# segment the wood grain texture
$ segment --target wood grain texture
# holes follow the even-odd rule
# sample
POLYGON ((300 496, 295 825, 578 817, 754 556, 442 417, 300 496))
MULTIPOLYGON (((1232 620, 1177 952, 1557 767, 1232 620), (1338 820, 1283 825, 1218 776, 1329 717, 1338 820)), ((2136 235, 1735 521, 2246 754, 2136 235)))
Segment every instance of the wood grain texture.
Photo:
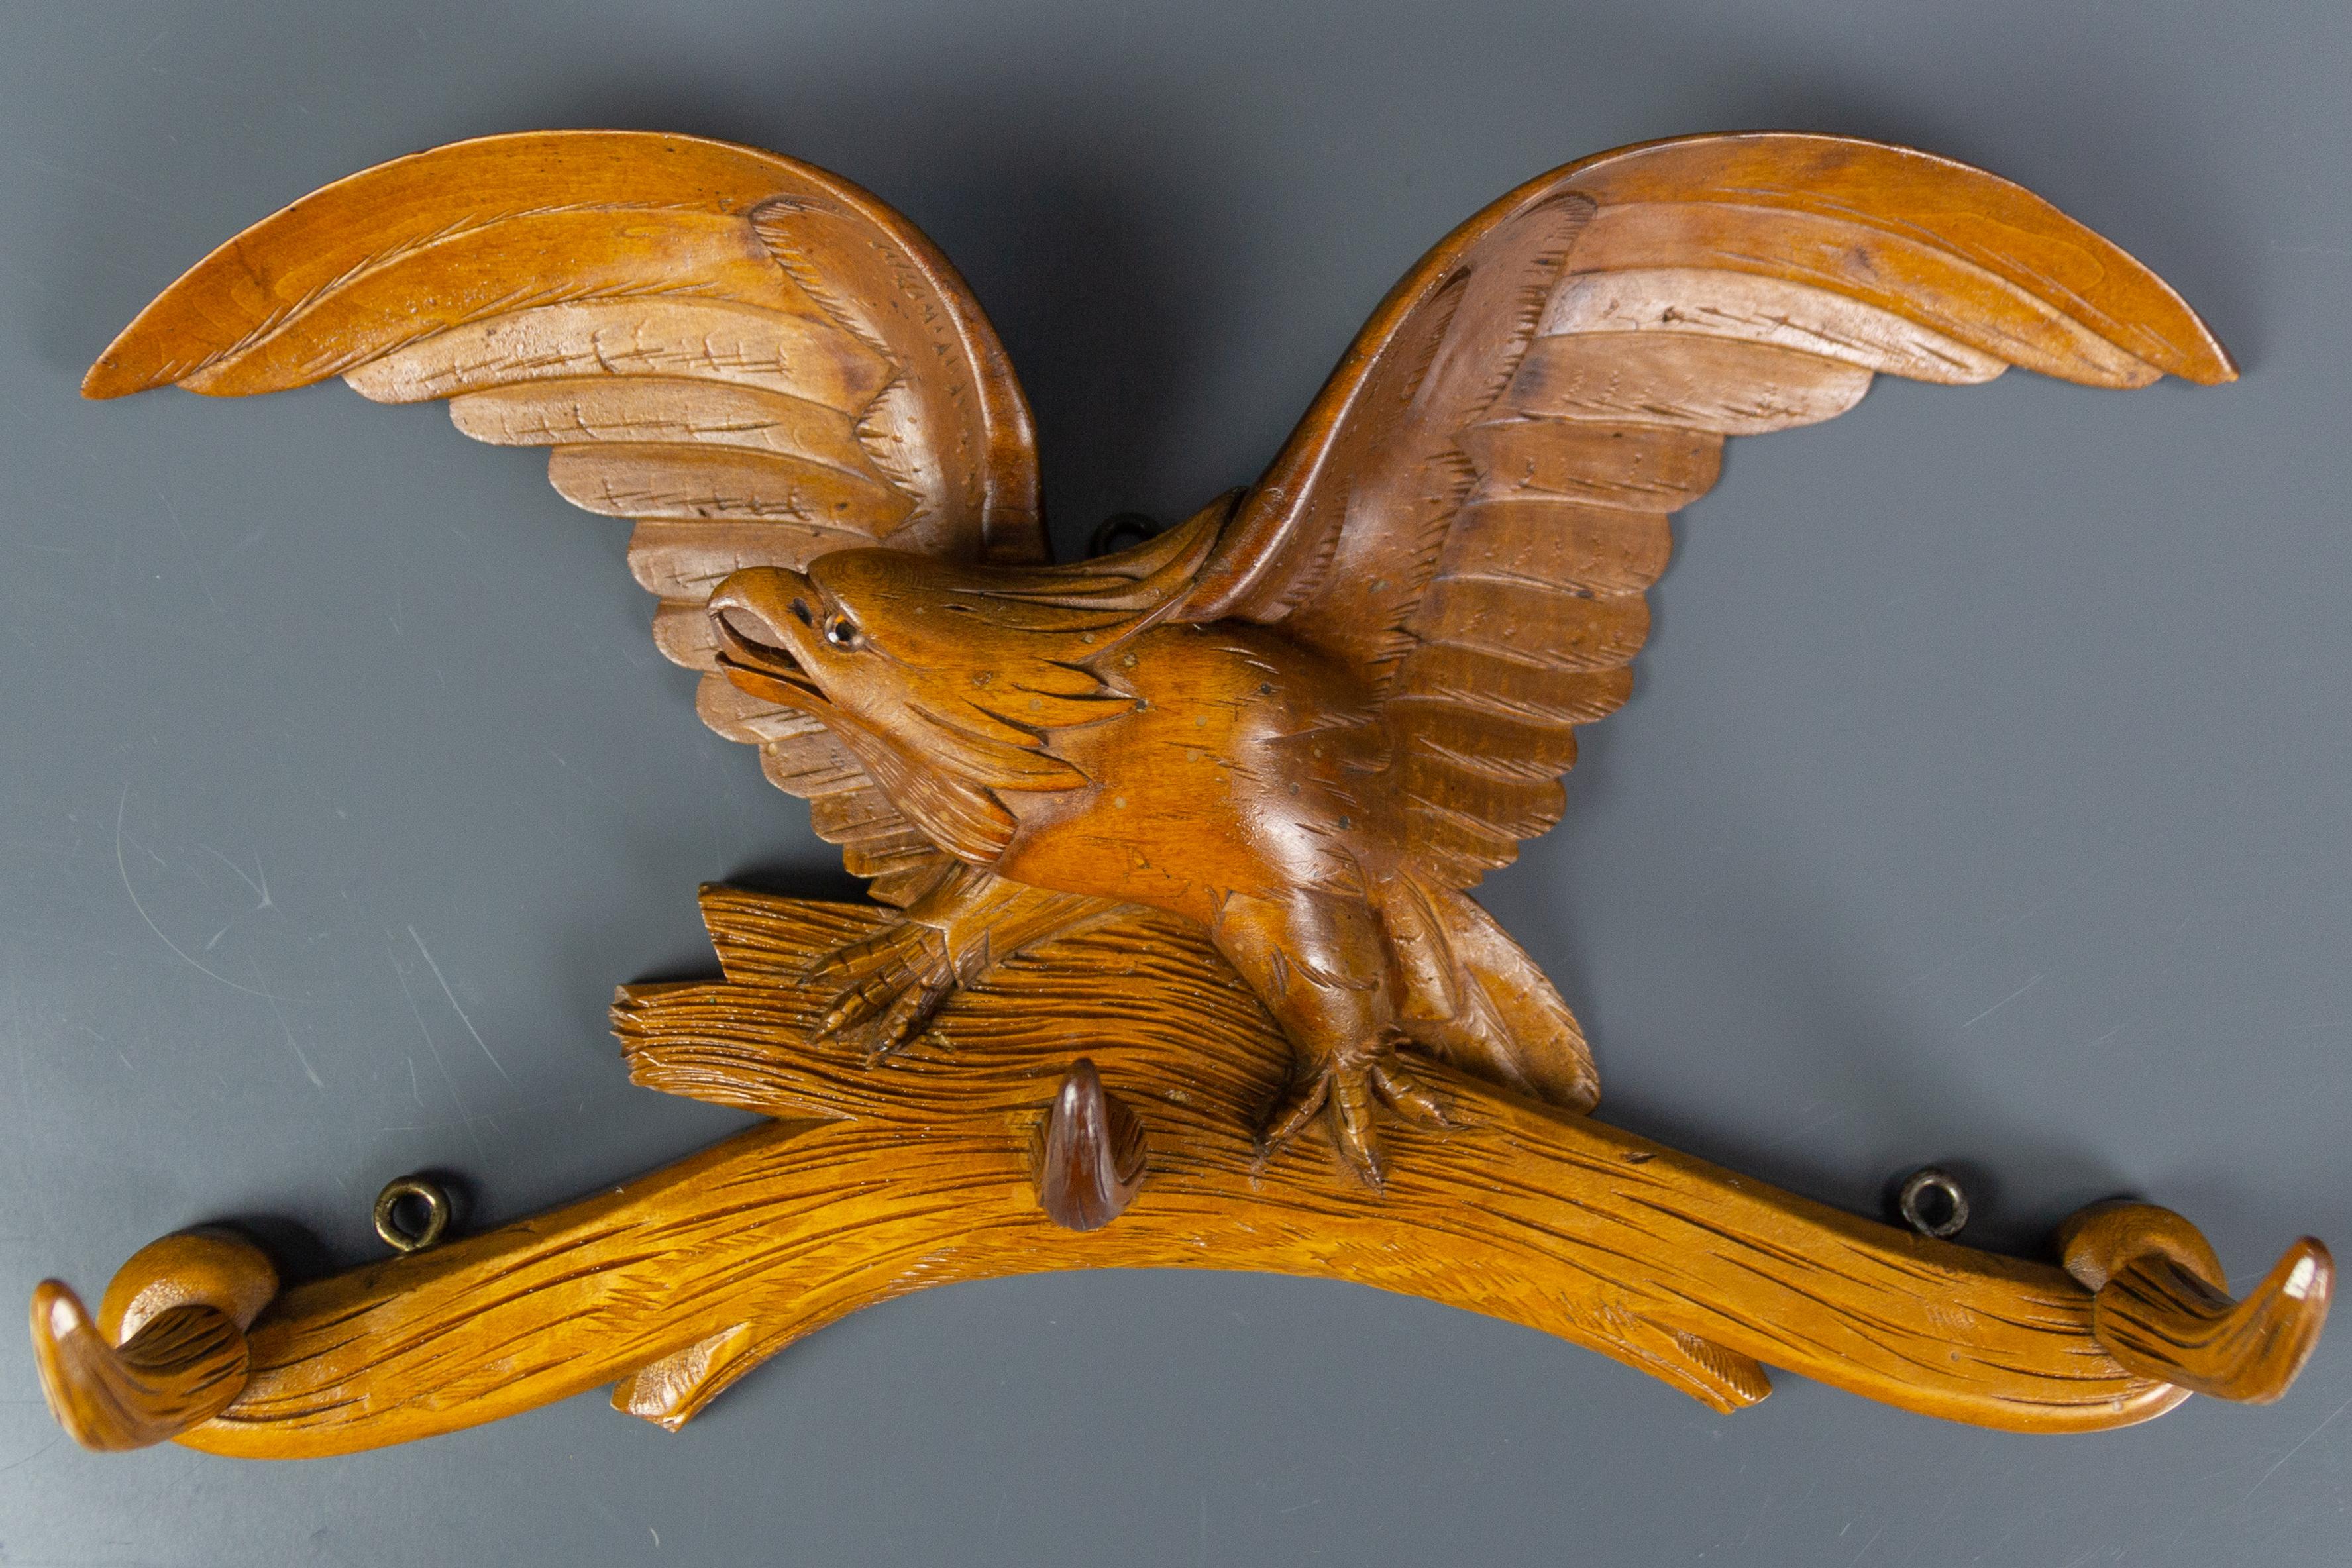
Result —
MULTIPOLYGON (((548 447, 551 483, 588 511, 643 521, 629 550, 633 571, 662 599, 655 642, 673 660, 712 667, 702 605, 726 572, 761 563, 798 567, 830 550, 884 540, 902 549, 1010 562, 1044 559, 1032 426, 1024 398, 991 327, 951 267, 906 219, 845 181, 770 153, 685 137, 613 132, 551 132, 486 138, 400 159, 325 188, 246 231, 177 281, 126 329, 85 379, 87 395, 104 398, 172 382, 219 396, 271 392, 340 373, 371 400, 447 400, 457 429, 486 443, 548 447)), ((780 758, 768 774, 787 789, 809 770, 780 758)))
MULTIPOLYGON (((675 1430, 767 1354, 858 1307, 942 1283, 1082 1267, 1215 1267, 1349 1280, 1516 1321, 1602 1352, 1723 1411, 1765 1397, 1767 1363, 1927 1415, 2022 1431, 2084 1431, 2131 1424, 2171 1409, 2190 1389, 2138 1365, 2149 1353, 2119 1316, 2140 1265, 2211 1256, 2185 1219, 2143 1205, 2093 1208, 2060 1233, 2068 1270, 1932 1240, 1768 1187, 1635 1136, 1433 1068, 1450 1125, 1407 1129, 1408 1156, 1377 1201, 1309 1139, 1268 1157, 1249 1133, 1282 1077, 1286 1043, 1236 975, 1183 923, 1141 911, 1039 946, 951 999, 922 1043, 877 1071, 855 1051, 809 1038, 832 993, 809 977, 826 955, 891 932, 887 912, 707 888, 703 907, 727 979, 625 988, 614 1017, 638 1082, 777 1117, 706 1153, 546 1216, 286 1291, 226 1350, 248 1368, 235 1397, 171 1430, 78 1416, 77 1436, 116 1432, 252 1458, 341 1454, 456 1430, 612 1382, 614 1406, 675 1430), (1040 1205, 1040 1157, 1079 1043, 1135 1127, 1121 1166, 1149 1149, 1126 1210, 1093 1231, 1067 1229, 1040 1205)), ((2242 1309, 2221 1296, 2215 1265, 2199 1307, 2260 1318, 2298 1354, 2231 1354, 2245 1376, 2204 1390, 2229 1398, 2273 1398, 2315 1341, 2329 1291, 2323 1250, 2301 1242, 2242 1309)), ((103 1406, 110 1368, 68 1360, 59 1414, 103 1406)), ((142 1253, 109 1294, 157 1299, 156 1259, 142 1253)))
POLYGON ((1479 475, 1472 500, 1543 497, 1660 513, 1674 512, 1707 493, 1720 476, 1722 434, 1657 424, 1511 418, 1465 427, 1461 444, 1479 475))
MULTIPOLYGON (((1412 912, 1446 904, 1430 889, 1466 890, 1559 819, 1575 727, 1615 709, 1631 689, 1622 674, 1650 629, 1644 594, 1672 551, 1668 516, 1716 483, 1723 441, 1819 422, 1853 407, 1878 372, 1967 384, 2018 364, 2101 387, 2140 386, 2168 371, 2211 382, 2235 373, 2217 343, 2162 281, 2106 241, 2004 180, 1927 155, 1836 138, 1759 134, 1676 140, 1604 154, 1533 180, 1461 225, 1401 281, 1361 332, 1265 476, 1244 498, 1175 614, 1191 620, 1261 623, 1353 677, 1363 720, 1384 728, 1395 831, 1371 850, 1348 842, 1385 928, 1385 956, 1296 937, 1297 968, 1360 973, 1386 960, 1413 1042, 1461 1065, 1574 1106, 1591 1104, 1598 1081, 1564 1006, 1498 1026, 1497 994, 1546 995, 1539 978, 1508 965, 1479 980, 1463 954, 1503 951, 1482 929, 1424 936, 1412 912)), ((1334 1069, 1334 1112, 1368 1170, 1367 1096, 1362 1066, 1334 1069)), ((1369 781, 1343 792, 1348 820, 1379 814, 1369 781)))
POLYGON ((344 379, 364 396, 384 402, 423 402, 534 380, 655 376, 736 384, 813 401, 848 415, 863 411, 889 382, 892 361, 823 316, 707 299, 653 297, 550 305, 457 325, 350 370, 344 379))
POLYGON ((171 1440, 226 1409, 246 1385, 249 1358, 245 1337, 226 1314, 207 1305, 179 1306, 162 1312, 118 1346, 106 1343, 78 1298, 54 1281, 36 1288, 32 1306, 37 1370, 49 1407, 68 1433, 84 1447, 98 1451, 128 1451, 171 1440))
POLYGON ((1180 922, 1144 914, 1039 949, 949 1004, 929 1043, 877 1070, 805 1039, 826 998, 800 980, 821 954, 887 928, 880 912, 709 889, 704 905, 729 980, 625 990, 615 1020, 640 1083, 762 1110, 782 1119, 678 1165, 548 1216, 289 1291, 252 1327, 250 1380, 234 1405, 179 1440, 211 1451, 270 1457, 344 1452, 456 1429, 612 1382, 623 1408, 675 1425, 757 1358, 861 1305, 955 1281, 1090 1266, 1242 1268, 1350 1280, 1520 1322, 1601 1351, 1724 1410, 1763 1396, 1765 1362, 1914 1410, 2022 1431, 2088 1430, 2148 1418, 2186 1396, 2180 1388, 2127 1371, 2093 1338, 2094 1297, 2060 1270, 1927 1239, 1774 1190, 1586 1118, 1566 1116, 1439 1069, 1453 1128, 1413 1129, 1385 1197, 1370 1201, 1324 1150, 1300 1145, 1265 1160, 1249 1132, 1282 1077, 1286 1044, 1236 977, 1180 922), (1149 1135, 1149 1175, 1125 1214, 1092 1233, 1066 1231, 1038 1207, 1034 1144, 1079 1042, 1149 1135))
POLYGON ((2236 368, 2213 335, 2169 287, 2124 252, 2015 183, 1930 153, 1822 134, 1746 133, 1654 142, 1601 154, 1580 166, 1580 185, 1609 209, 1609 223, 1596 225, 1591 271, 1626 256, 1646 266, 1692 265, 1809 281, 1883 307, 2027 369, 2095 384, 2135 385, 2168 373, 2206 385, 2234 379, 2236 368), (1631 236, 1659 219, 1675 220, 1637 242, 1631 236))
POLYGON ((1665 267, 1574 273, 1554 292, 1538 329, 1540 337, 1632 331, 1696 334, 1780 347, 1910 379, 1959 384, 1989 381, 2008 368, 2007 362, 1919 323, 1840 294, 1761 274, 1665 267))
POLYGON ((2144 1204, 2119 1202, 2093 1206, 2063 1225, 2056 1240, 2068 1272, 2095 1294, 2094 1332, 2123 1365, 2199 1392, 2251 1403, 2271 1403, 2283 1396, 2315 1349, 2332 1301, 2335 1269, 2327 1248, 2313 1238, 2299 1239, 2242 1302, 2231 1300, 2221 1267, 2204 1238, 2177 1214, 2144 1204))
POLYGON ((1733 435, 1759 434, 1832 419, 1857 403, 1872 381, 1870 371, 1850 363, 1780 346, 1701 335, 1585 330, 1537 340, 1507 393, 1510 406, 1519 413, 1538 418, 1663 424, 1733 435))
MULTIPOLYGON (((1944 159, 1846 139, 1777 134, 1689 138, 1608 152, 1541 176, 1469 219, 1397 284, 1257 486, 1105 562, 1044 565, 1027 413, 978 305, 921 235, 870 195, 787 159, 689 139, 574 131, 464 142, 356 175, 264 221, 166 291, 93 367, 86 390, 100 397, 172 381, 216 394, 267 391, 339 371, 373 399, 446 399, 461 431, 494 444, 548 447, 555 488, 589 511, 635 518, 631 569, 659 601, 652 633, 665 655, 734 684, 698 705, 719 733, 761 747, 767 779, 811 800, 812 824, 887 904, 931 911, 921 930, 970 927, 994 905, 974 890, 1018 883, 1075 922, 1137 903, 1198 923, 1274 1013, 1296 1051, 1297 1076, 1269 1127, 1285 1136, 1322 1114, 1360 1176, 1382 1178, 1377 1124, 1424 1109, 1404 1047, 1577 1110, 1596 1103, 1598 1068, 1558 991, 1464 893, 1559 820, 1576 728, 1622 706, 1672 543, 1669 516, 1716 483, 1723 441, 1835 418, 1882 373, 1973 383, 2016 363, 2102 387, 2234 374, 2219 344, 2163 282, 2111 244, 2010 183, 1944 159)), ((1003 946, 966 966, 893 965, 844 992, 845 1019, 912 1036, 954 986, 982 979, 1003 946)))
POLYGON ((1924 1241, 1765 1188, 1587 1121, 1600 1080, 1581 1028, 1549 979, 1466 891, 1559 819, 1578 728, 1624 705, 1678 510, 1717 483, 1724 441, 1836 417, 1882 373, 1969 384, 2017 365, 2101 388, 2233 377, 2227 353, 2154 273, 2016 185, 1943 159, 1843 138, 1770 134, 1690 138, 1607 152, 1530 181, 1449 235, 1391 291, 1261 480, 1115 557, 1056 567, 1045 560, 1027 407, 977 303, 911 224, 845 182, 770 154, 685 138, 569 131, 463 142, 355 175, 254 226, 165 291, 90 371, 92 397, 166 383, 240 395, 341 374, 378 401, 446 400, 465 434, 546 450, 554 487, 588 511, 634 519, 630 555, 665 655, 706 673, 697 707, 715 732, 750 745, 889 912, 709 896, 727 983, 630 990, 615 1015, 642 1082, 768 1113, 780 1124, 558 1215, 286 1294, 257 1319, 210 1286, 111 1342, 61 1287, 44 1287, 34 1321, 54 1402, 85 1437, 118 1444, 173 1433, 226 1452, 332 1452, 441 1431, 614 1379, 620 1406, 673 1427, 772 1349, 856 1306, 931 1282, 1104 1263, 1266 1268, 1402 1289, 1560 1333, 1728 1410, 1763 1396, 1767 1360, 1916 1410, 2023 1430, 2080 1430, 2145 1418, 2196 1390, 2273 1398, 2310 1354, 2333 1283, 2325 1249, 2305 1242, 2242 1303, 2178 1216, 2098 1211, 2067 1234, 2067 1273, 1924 1241))
POLYGON ((225 1410, 245 1386, 249 1363, 245 1330, 278 1293, 277 1269, 257 1246, 231 1231, 204 1228, 161 1239, 132 1256, 111 1280, 95 1320, 69 1288, 54 1280, 37 1286, 30 1307, 37 1371, 49 1406, 68 1433, 85 1447, 103 1452, 134 1449, 171 1439, 225 1410))

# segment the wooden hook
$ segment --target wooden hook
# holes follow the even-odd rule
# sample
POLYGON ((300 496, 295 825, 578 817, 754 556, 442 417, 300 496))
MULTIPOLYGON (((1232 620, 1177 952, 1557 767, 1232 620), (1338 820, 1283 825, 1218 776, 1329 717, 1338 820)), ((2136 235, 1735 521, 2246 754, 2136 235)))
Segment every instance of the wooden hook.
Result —
POLYGON ((2299 1243, 2244 1303, 2231 1301, 2212 1250, 2179 1216, 2137 1205, 2084 1211, 2060 1236, 2067 1270, 1921 1237, 1777 1189, 1596 1121, 1539 1105, 1435 1060, 1415 1064, 1450 1107, 1446 1127, 1400 1126, 1396 1174, 1376 1201, 1318 1148, 1263 1156, 1250 1134, 1290 1046, 1199 934, 1148 911, 1095 926, 952 998, 942 1015, 957 1049, 868 1072, 810 1033, 829 999, 807 980, 813 957, 876 935, 887 912, 710 888, 703 904, 728 977, 629 988, 614 1014, 636 1082, 760 1112, 772 1119, 701 1154, 529 1219, 291 1288, 261 1311, 262 1260, 247 1249, 217 1254, 252 1274, 196 1282, 186 1238, 158 1244, 124 1269, 94 1331, 63 1287, 44 1287, 34 1324, 53 1406, 81 1441, 112 1447, 168 1438, 205 1452, 278 1458, 357 1452, 478 1425, 613 1383, 617 1407, 675 1430, 769 1354, 860 1307, 938 1285, 1062 1268, 1214 1268, 1329 1278, 1411 1293, 1562 1336, 1727 1412, 1767 1396, 1765 1363, 1918 1413, 2001 1429, 2049 1433, 2115 1429, 2163 1414, 2200 1391, 2231 1399, 2274 1397, 2311 1350, 2333 1282, 2317 1243, 2299 1243), (146 1321, 108 1313, 126 1292, 148 1314, 191 1301, 249 1322, 250 1352, 136 1338, 146 1321), (1138 1106, 1149 1109, 1150 1202, 1128 1204, 1147 1158, 1138 1106), (1103 1226, 1087 1239, 1055 1237, 1032 1201, 1059 1222, 1103 1226), (1082 1026, 1093 1062, 1072 1064, 1068 1042, 1082 1026), (1094 1061, 1127 1087, 1127 1105, 1105 1092, 1094 1061))
POLYGON ((1072 1230, 1089 1231, 1104 1227, 1126 1209, 1141 1186, 1147 1154, 1145 1130, 1130 1110, 1106 1091, 1093 1061, 1081 1058, 1071 1068, 1052 1105, 1045 1130, 1037 1178, 1038 1203, 1056 1224, 1072 1230))
POLYGON ((2242 1302, 2229 1296, 2225 1275, 2209 1243, 2184 1218, 2153 1205, 2116 1202, 2092 1206, 2063 1223, 2057 1238, 2068 1273, 2094 1293, 2092 1336, 2126 1368, 2208 1396, 2239 1402, 2270 1403, 2282 1396, 2315 1348, 2332 1300, 2333 1265, 2327 1248, 2311 1237, 2297 1240, 2242 1302))
POLYGON ((95 1319, 70 1288, 55 1280, 43 1281, 33 1295, 30 1324, 40 1380, 50 1407, 61 1425, 84 1447, 101 1451, 139 1448, 170 1440, 210 1419, 229 1406, 247 1385, 249 1364, 246 1330, 278 1291, 277 1270, 260 1249, 233 1232, 207 1228, 165 1237, 135 1253, 111 1281, 95 1319))

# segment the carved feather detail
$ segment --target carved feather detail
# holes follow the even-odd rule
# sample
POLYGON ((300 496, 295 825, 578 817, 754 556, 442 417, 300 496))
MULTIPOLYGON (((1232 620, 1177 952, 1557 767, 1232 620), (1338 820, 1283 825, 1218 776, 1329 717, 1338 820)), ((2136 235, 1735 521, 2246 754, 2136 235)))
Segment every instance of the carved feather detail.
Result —
MULTIPOLYGON (((329 186, 238 235, 157 298, 93 366, 84 390, 102 398, 173 382, 222 396, 273 391, 339 374, 376 402, 447 401, 458 429, 488 443, 550 447, 549 477, 561 495, 591 512, 635 519, 631 570, 661 601, 655 642, 673 660, 709 669, 715 651, 700 602, 728 572, 755 564, 797 568, 833 549, 877 542, 954 559, 1043 559, 1030 415, 999 344, 953 270, 908 222, 846 182, 774 155, 685 137, 561 132, 489 138, 404 158, 329 186)), ((776 706, 730 698, 721 713, 703 703, 721 732, 760 746, 772 780, 825 803, 818 831, 842 844, 852 868, 901 887, 910 861, 937 855, 892 810, 848 751, 776 706), (856 821, 840 814, 850 780, 865 785, 856 821)))
POLYGON ((701 671, 698 715, 809 806, 812 825, 898 914, 708 894, 727 985, 635 988, 615 1009, 640 1081, 830 1127, 759 1134, 559 1216, 457 1244, 406 1304, 374 1269, 287 1293, 257 1254, 175 1243, 118 1278, 95 1320, 61 1284, 39 1287, 33 1322, 45 1387, 73 1432, 101 1448, 179 1438, 282 1452, 357 1446, 349 1428, 415 1437, 623 1374, 622 1406, 673 1426, 794 1333, 945 1265, 945 1279, 1034 1263, 1029 1192, 1076 1229, 1093 1261, 1257 1260, 1423 1288, 1429 1276, 1360 1190, 1386 1179, 1375 1125, 1395 1116, 1414 1162, 1438 1139, 1484 1160, 1463 1192, 1437 1159, 1389 1194, 1478 1280, 1475 1304, 1585 1340, 1726 1411, 1768 1392, 1759 1354, 1928 1411, 2034 1429, 2116 1425, 2158 1412, 2189 1389, 2272 1399, 2310 1353, 2332 1287, 2326 1249, 2301 1242, 2253 1298, 2232 1303, 2204 1239, 2160 1210, 2088 1210, 2069 1228, 2063 1275, 1895 1237, 1488 1089, 1589 1111, 1599 1082, 1578 1020, 1538 966, 1465 892, 1561 817, 1580 728, 1624 705, 1678 511, 1716 484, 1725 440, 1836 418, 1882 373, 1965 385, 2019 366, 2099 387, 2232 378, 2229 357, 2172 290, 2117 248, 2005 180, 1927 155, 1832 137, 1734 134, 1625 148, 1533 180, 1451 234, 1384 298, 1258 485, 1106 561, 1046 564, 1030 417, 1002 349, 952 268, 907 221, 847 183, 776 156, 686 138, 575 131, 486 139, 395 161, 309 196, 226 245, 142 312, 85 380, 96 398, 171 382, 232 396, 341 376, 378 402, 446 401, 457 429, 487 443, 546 448, 552 486, 588 512, 633 519, 629 555, 665 655, 701 671), (527 1296, 552 1326, 521 1374, 504 1307, 527 1296), (1319 1121, 1349 1185, 1288 1162, 1287 1143, 1319 1121), (970 1051, 914 1053, 900 1073, 843 1071, 929 1040, 936 1016, 970 1051), (1140 1084, 1176 1084, 1121 1109, 1078 1049, 1140 1084), (978 1205, 941 1207, 935 1175, 954 1166, 978 1205), (892 1198, 891 1164, 949 1161, 892 1198), (1151 1119, 1152 1188, 1127 1215, 1151 1119), (1045 1116, 1042 1173, 1012 1154, 1045 1116), (972 1213, 1003 1233, 956 1260, 972 1213), (488 1379, 452 1352, 490 1346, 488 1379))
POLYGON ((2097 386, 2139 386, 2168 371, 2205 382, 2233 376, 2226 353, 2168 287, 2119 249, 2009 182, 1927 154, 1825 136, 1700 137, 1622 150, 1542 176, 1475 216, 1428 255, 1369 322, 1261 485, 1245 498, 1183 614, 1265 620, 1349 666, 1380 695, 1407 756, 1412 853, 1446 884, 1466 887, 1558 814, 1523 787, 1529 769, 1565 768, 1575 753, 1563 730, 1612 712, 1631 690, 1622 674, 1648 632, 1643 592, 1663 573, 1672 547, 1667 517, 1716 483, 1723 440, 1832 419, 1858 402, 1876 372, 1958 384, 1985 381, 2013 364, 2097 386), (1452 428, 1429 428, 1430 386, 1447 380, 1498 391, 1443 404, 1452 428))

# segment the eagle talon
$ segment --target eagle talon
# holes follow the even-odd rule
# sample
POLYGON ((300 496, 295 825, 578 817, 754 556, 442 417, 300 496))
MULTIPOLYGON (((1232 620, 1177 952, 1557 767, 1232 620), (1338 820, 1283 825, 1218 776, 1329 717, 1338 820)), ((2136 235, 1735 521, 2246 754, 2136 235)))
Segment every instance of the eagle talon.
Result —
POLYGON ((1393 1052, 1375 1060, 1370 1070, 1374 1087, 1381 1102, 1405 1120, 1443 1128, 1454 1125, 1445 1099, 1393 1052))
POLYGON ((805 977, 812 986, 834 985, 839 988, 810 1035, 814 1040, 835 1042, 861 1051, 866 1068, 877 1067, 928 1035, 930 1021, 959 984, 942 934, 929 926, 903 920, 877 936, 839 948, 812 967, 805 977))
POLYGON ((1288 1145, 1322 1113, 1326 1113, 1335 1148, 1345 1164, 1375 1190, 1385 1185, 1386 1162, 1380 1147, 1376 1124, 1381 1108, 1408 1123, 1443 1127, 1452 1124, 1444 1102, 1391 1048, 1361 1059, 1335 1058, 1297 1077, 1269 1114, 1258 1140, 1261 1154, 1269 1158, 1288 1145))

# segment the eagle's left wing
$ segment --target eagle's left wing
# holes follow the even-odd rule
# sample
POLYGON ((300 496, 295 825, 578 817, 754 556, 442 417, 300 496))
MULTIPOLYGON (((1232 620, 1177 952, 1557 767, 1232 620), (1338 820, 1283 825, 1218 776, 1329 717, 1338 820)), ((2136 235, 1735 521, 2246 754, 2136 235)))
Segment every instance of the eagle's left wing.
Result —
POLYGON ((1876 372, 1944 382, 1983 382, 2013 364, 2093 386, 2139 387, 2168 372, 2209 384, 2235 375, 2220 344, 2164 282, 2119 249, 2014 184, 1943 158, 1845 138, 1736 133, 1654 143, 1603 154, 1537 179, 1479 214, 1437 246, 1384 300, 1232 523, 1176 617, 1265 622, 1353 668, 1384 707, 1400 747, 1411 862, 1426 882, 1465 889, 1558 820, 1577 727, 1612 713, 1631 693, 1629 664, 1649 629, 1643 591, 1667 564, 1670 515, 1713 486, 1724 439, 1833 418, 1858 402, 1876 372))
POLYGON ((653 632, 665 654, 707 673, 697 706, 713 729, 760 747, 770 780, 812 801, 813 824, 885 901, 904 904, 944 872, 948 858, 896 810, 859 763, 815 719, 744 694, 719 674, 706 601, 717 581, 741 566, 802 567, 823 552, 871 543, 967 559, 1027 564, 1045 559, 1031 416, 1001 344, 954 269, 909 222, 847 181, 772 153, 695 138, 629 132, 558 131, 490 137, 401 158, 327 186, 231 239, 150 304, 90 370, 83 391, 102 399, 172 383, 216 396, 296 388, 337 373, 380 402, 446 400, 460 431, 493 444, 547 447, 554 488, 587 511, 635 519, 631 570, 661 600, 653 632))

